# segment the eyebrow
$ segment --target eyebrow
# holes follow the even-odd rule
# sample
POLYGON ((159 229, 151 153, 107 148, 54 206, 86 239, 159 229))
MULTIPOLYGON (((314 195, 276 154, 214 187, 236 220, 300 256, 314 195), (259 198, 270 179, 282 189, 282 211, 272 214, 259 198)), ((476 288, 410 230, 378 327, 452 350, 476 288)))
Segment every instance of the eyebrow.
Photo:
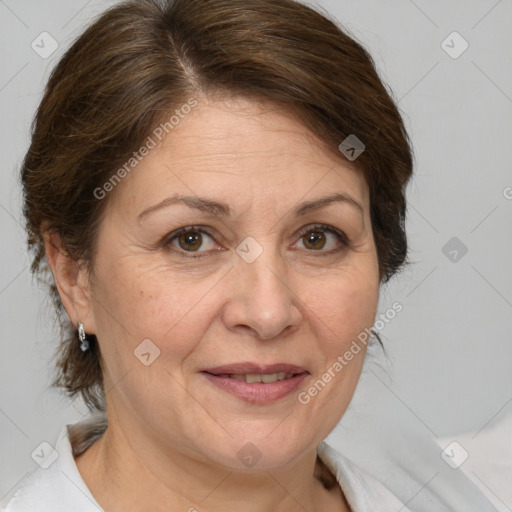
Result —
MULTIPOLYGON (((157 204, 147 208, 137 215, 137 219, 140 220, 149 214, 175 204, 183 204, 189 207, 216 216, 223 217, 231 215, 231 210, 228 204, 210 200, 209 199, 195 196, 187 196, 175 195, 164 200, 157 204)), ((359 210, 364 217, 364 210, 360 203, 350 196, 341 192, 320 198, 302 203, 293 210, 295 216, 301 216, 332 203, 339 202, 348 204, 359 210)))

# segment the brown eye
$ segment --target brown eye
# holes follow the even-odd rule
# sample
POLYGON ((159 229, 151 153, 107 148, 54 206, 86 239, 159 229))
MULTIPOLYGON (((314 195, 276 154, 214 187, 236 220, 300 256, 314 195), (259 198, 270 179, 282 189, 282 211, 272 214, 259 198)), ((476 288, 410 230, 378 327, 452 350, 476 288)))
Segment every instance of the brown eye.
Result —
POLYGON ((193 251, 197 251, 200 247, 202 243, 202 237, 201 233, 197 232, 188 232, 180 234, 177 239, 180 248, 187 251, 189 250, 193 251))
POLYGON ((211 235, 200 229, 191 226, 189 227, 183 228, 171 234, 167 239, 165 243, 166 246, 171 246, 174 250, 182 255, 193 252, 202 253, 208 252, 215 248, 215 243, 211 235))
POLYGON ((326 225, 313 225, 303 230, 299 236, 299 244, 303 244, 301 248, 311 252, 316 251, 324 255, 327 255, 343 249, 350 245, 350 242, 345 233, 332 226, 326 225))
POLYGON ((304 241, 304 245, 309 249, 318 250, 324 248, 326 242, 326 238, 325 233, 318 231, 311 231, 303 237, 304 241))

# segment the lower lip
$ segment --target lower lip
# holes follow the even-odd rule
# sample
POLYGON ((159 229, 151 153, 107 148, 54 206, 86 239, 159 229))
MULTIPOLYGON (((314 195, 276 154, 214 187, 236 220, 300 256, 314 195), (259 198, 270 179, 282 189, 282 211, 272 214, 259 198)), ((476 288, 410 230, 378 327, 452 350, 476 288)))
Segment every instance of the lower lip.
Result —
POLYGON ((216 376, 205 372, 201 372, 211 383, 245 401, 253 403, 272 403, 290 394, 295 391, 309 374, 307 373, 298 374, 290 378, 272 383, 249 383, 232 378, 216 376))

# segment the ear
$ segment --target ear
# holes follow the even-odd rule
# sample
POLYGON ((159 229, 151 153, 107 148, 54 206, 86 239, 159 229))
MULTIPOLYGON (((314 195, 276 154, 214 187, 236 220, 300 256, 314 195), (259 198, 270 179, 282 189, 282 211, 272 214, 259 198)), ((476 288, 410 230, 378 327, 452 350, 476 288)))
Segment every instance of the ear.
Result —
POLYGON ((46 257, 54 278, 60 298, 67 313, 73 325, 77 326, 79 321, 83 322, 85 332, 89 334, 95 334, 95 327, 92 304, 92 297, 90 287, 90 276, 84 263, 72 259, 64 248, 59 233, 48 231, 44 231, 43 236, 45 244, 46 257))

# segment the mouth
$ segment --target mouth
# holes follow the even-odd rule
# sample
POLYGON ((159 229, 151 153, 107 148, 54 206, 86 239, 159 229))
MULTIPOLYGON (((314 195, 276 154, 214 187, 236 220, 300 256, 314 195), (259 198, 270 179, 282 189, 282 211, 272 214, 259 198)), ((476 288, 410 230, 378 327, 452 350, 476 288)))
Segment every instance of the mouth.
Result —
POLYGON ((260 374, 253 373, 241 374, 210 374, 218 377, 235 379, 244 382, 252 384, 255 383, 263 383, 268 384, 288 379, 294 377, 295 374, 290 373, 278 372, 280 373, 260 374))
POLYGON ((298 387, 303 380, 310 374, 306 369, 295 365, 280 363, 269 365, 258 365, 251 363, 236 363, 207 369, 200 372, 213 384, 224 391, 232 394, 245 401, 253 403, 270 403, 287 396, 298 387))

